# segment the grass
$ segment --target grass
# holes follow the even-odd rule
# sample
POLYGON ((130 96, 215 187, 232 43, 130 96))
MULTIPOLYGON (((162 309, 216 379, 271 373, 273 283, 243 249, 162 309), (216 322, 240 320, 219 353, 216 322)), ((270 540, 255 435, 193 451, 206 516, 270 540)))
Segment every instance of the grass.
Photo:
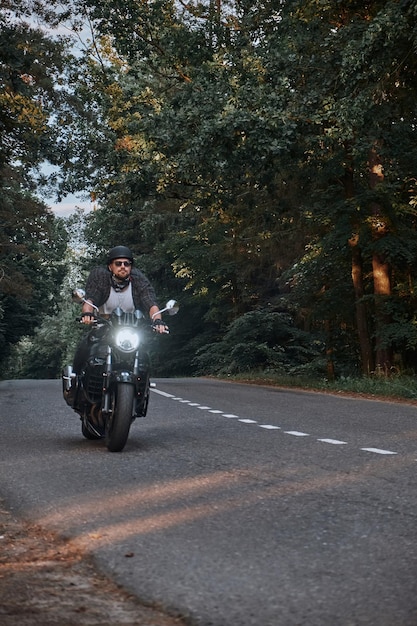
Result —
POLYGON ((357 378, 349 377, 342 377, 334 381, 323 379, 307 377, 283 375, 260 371, 231 376, 227 379, 242 382, 308 390, 335 393, 347 393, 374 398, 400 400, 417 400, 417 378, 404 375, 394 375, 390 377, 374 376, 357 378))

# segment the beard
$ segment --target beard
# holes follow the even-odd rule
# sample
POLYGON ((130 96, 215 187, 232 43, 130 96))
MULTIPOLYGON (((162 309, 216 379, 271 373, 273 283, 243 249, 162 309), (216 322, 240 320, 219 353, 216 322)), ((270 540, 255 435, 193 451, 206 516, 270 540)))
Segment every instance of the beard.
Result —
POLYGON ((113 274, 112 273, 111 280, 111 284, 114 290, 117 292, 123 291, 129 285, 130 281, 130 275, 125 278, 120 279, 118 278, 113 274))

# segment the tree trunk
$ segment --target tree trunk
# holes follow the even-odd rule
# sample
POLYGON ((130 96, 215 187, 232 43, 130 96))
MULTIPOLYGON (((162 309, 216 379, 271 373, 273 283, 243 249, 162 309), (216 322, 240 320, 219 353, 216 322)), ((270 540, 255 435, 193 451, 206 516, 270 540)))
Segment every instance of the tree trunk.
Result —
POLYGON ((355 296, 356 318, 357 328, 361 357, 361 367, 363 375, 368 375, 374 370, 373 351, 370 340, 367 317, 367 308, 363 298, 364 294, 363 277, 362 257, 360 249, 355 238, 352 238, 349 242, 351 246, 352 266, 352 279, 355 296))
POLYGON ((385 324, 389 323, 390 319, 385 310, 385 299, 391 295, 391 276, 390 265, 379 255, 375 253, 372 260, 375 303, 376 342, 375 367, 375 373, 382 375, 389 375, 392 364, 392 348, 383 345, 381 338, 382 330, 385 324))
MULTIPOLYGON (((361 250, 359 246, 359 235, 354 232, 348 242, 351 249, 351 274, 355 297, 356 322, 361 358, 361 370, 364 375, 368 375, 374 370, 373 352, 368 325, 368 316, 367 307, 364 301, 363 267, 361 250)), ((345 198, 352 198, 354 195, 353 172, 351 147, 348 141, 345 145, 347 166, 345 170, 344 182, 345 198)), ((356 230, 359 231, 359 225, 356 230)))
MULTIPOLYGON (((375 328, 376 342, 375 365, 375 373, 382 375, 389 375, 391 370, 392 362, 392 348, 385 346, 382 339, 382 332, 385 325, 390 322, 390 316, 386 313, 385 303, 386 299, 391 295, 391 268, 389 263, 381 252, 374 252, 372 259, 373 278, 375 302, 375 328)), ((387 220, 383 214, 382 207, 376 202, 371 203, 372 223, 372 236, 375 241, 381 240, 389 231, 389 225, 387 220)), ((378 152, 378 144, 375 144, 370 152, 369 165, 369 185, 372 190, 384 180, 383 167, 378 152)))
POLYGON ((326 363, 327 379, 333 381, 335 378, 334 353, 332 335, 331 324, 330 320, 325 320, 326 338, 326 363))

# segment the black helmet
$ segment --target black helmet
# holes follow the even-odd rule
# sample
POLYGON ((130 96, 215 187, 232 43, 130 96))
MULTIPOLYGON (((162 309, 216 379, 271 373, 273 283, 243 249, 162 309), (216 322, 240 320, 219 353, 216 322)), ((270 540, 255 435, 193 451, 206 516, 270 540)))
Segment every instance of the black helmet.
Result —
POLYGON ((118 258, 128 258, 133 264, 133 255, 131 251, 128 247, 122 246, 117 246, 109 250, 107 257, 107 264, 110 264, 114 260, 118 258))

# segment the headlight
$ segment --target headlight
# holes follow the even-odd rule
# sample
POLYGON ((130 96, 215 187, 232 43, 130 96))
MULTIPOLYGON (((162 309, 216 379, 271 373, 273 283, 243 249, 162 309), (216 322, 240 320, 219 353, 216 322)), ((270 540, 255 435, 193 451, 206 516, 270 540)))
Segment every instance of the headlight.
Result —
POLYGON ((121 351, 126 352, 130 352, 135 351, 138 347, 140 343, 140 338, 138 333, 129 328, 125 328, 118 331, 116 335, 116 345, 121 351))

